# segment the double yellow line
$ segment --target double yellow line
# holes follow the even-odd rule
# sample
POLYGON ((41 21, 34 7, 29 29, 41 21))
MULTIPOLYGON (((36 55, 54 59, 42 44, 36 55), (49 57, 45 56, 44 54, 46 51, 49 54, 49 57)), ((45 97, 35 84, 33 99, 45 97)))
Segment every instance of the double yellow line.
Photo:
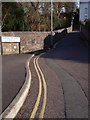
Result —
POLYGON ((39 68, 39 63, 38 62, 39 58, 42 54, 38 57, 34 58, 34 65, 36 72, 38 76, 39 84, 39 90, 36 102, 30 117, 30 119, 33 118, 35 118, 36 113, 38 109, 40 103, 42 92, 42 88, 44 88, 44 96, 43 94, 44 98, 43 96, 43 102, 41 110, 39 116, 39 118, 43 118, 44 116, 45 109, 46 105, 47 95, 47 87, 45 79, 42 71, 40 67, 39 68))

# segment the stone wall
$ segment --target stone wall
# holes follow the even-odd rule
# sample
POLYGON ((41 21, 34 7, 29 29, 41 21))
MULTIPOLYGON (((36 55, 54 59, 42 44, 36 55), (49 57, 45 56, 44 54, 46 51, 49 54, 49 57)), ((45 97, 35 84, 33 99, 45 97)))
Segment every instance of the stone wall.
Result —
MULTIPOLYGON (((48 42, 46 42, 46 44, 49 44, 48 48, 49 47, 51 46, 51 42, 50 38, 51 40, 50 34, 51 36, 51 32, 2 32, 2 36, 7 36, 20 37, 21 42, 20 43, 20 52, 23 53, 34 51, 43 49, 45 46, 45 39, 46 40, 48 40, 48 42), (48 38, 50 39, 47 39, 48 38)), ((2 43, 3 49, 3 54, 14 54, 19 53, 19 44, 17 43, 2 43)), ((56 33, 60 33, 58 34, 60 38, 61 39, 57 39, 59 40, 62 39, 63 35, 65 37, 66 32, 65 29, 60 29, 62 30, 53 31, 53 32, 56 36, 56 33)), ((70 28, 67 28, 67 33, 72 31, 72 27, 68 27, 70 28)), ((53 43, 57 42, 57 40, 53 39, 54 40, 53 43)), ((1 49, 0 47, 0 51, 1 53, 1 49)), ((1 48, 1 44, 0 46, 1 48)))
MULTIPOLYGON (((66 28, 67 29, 67 33, 72 32, 72 24, 70 27, 66 28)), ((65 30, 65 28, 63 29, 62 29, 54 31, 55 32, 59 32, 59 33, 65 30)))
POLYGON ((69 26, 67 29, 67 33, 68 33, 72 32, 73 28, 72 29, 72 24, 70 28, 69 26))
POLYGON ((81 25, 80 28, 81 38, 83 39, 87 46, 89 45, 90 47, 90 32, 86 27, 81 25))
MULTIPOLYGON (((20 43, 20 49, 21 53, 29 52, 37 50, 43 49, 43 46, 45 37, 47 37, 49 33, 47 32, 4 32, 3 31, 2 36, 7 36, 20 37, 21 42, 20 43)), ((2 44, 3 48, 3 54, 12 54, 20 52, 19 51, 19 47, 18 43, 4 43, 2 44)))

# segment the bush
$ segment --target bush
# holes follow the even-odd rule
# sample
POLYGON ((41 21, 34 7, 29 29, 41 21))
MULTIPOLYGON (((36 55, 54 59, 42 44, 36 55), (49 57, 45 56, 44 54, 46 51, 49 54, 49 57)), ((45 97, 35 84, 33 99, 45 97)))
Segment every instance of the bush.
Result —
POLYGON ((53 29, 56 30, 66 28, 71 26, 71 13, 67 14, 68 13, 63 13, 59 15, 61 16, 57 16, 57 15, 54 11, 53 18, 54 18, 53 21, 53 29))
POLYGON ((88 29, 90 32, 90 19, 88 19, 85 24, 85 25, 88 29))
POLYGON ((90 19, 88 19, 84 21, 80 21, 80 25, 85 26, 90 32, 90 19))
POLYGON ((60 19, 56 21, 54 21, 54 30, 56 30, 66 28, 71 26, 71 19, 60 19))
POLYGON ((85 22, 84 21, 80 21, 80 25, 85 26, 85 22))

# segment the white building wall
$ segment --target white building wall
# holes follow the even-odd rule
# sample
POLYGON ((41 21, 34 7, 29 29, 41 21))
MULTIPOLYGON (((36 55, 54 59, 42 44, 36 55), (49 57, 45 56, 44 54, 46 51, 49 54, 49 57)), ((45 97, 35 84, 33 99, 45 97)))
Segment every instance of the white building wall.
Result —
POLYGON ((88 10, 89 7, 88 2, 81 2, 80 5, 80 21, 85 21, 83 20, 88 19, 89 15, 88 12, 89 14, 89 8, 88 10))
POLYGON ((80 2, 89 2, 90 0, 80 0, 80 2))
POLYGON ((90 20, 90 3, 89 1, 88 10, 88 17, 90 20))

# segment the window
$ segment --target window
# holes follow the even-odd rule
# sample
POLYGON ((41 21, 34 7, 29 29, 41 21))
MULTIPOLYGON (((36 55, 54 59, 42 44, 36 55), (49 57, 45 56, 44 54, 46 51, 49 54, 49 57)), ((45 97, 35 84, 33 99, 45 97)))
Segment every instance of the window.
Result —
POLYGON ((85 20, 88 19, 88 10, 89 9, 85 8, 84 17, 85 20))
POLYGON ((85 14, 87 14, 88 13, 88 9, 86 7, 85 9, 85 14))
POLYGON ((88 16, 86 15, 84 16, 85 20, 88 19, 88 16))

